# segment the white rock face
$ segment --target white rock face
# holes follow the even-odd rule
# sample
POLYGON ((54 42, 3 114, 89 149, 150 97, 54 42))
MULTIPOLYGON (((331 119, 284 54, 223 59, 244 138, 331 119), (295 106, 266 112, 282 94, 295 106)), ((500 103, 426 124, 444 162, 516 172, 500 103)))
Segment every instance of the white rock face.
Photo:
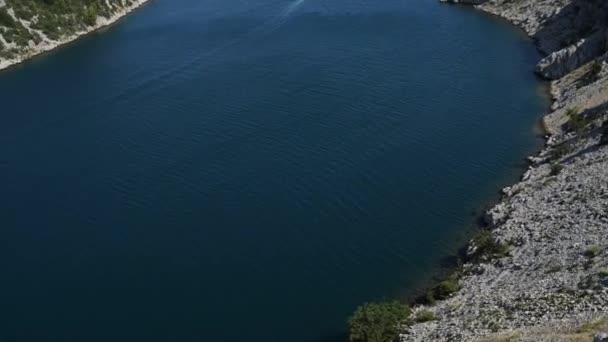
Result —
POLYGON ((524 29, 537 43, 540 50, 548 55, 538 66, 537 71, 542 75, 550 79, 556 79, 561 77, 606 52, 607 40, 606 23, 608 19, 608 2, 601 0, 489 0, 482 3, 478 8, 505 18, 524 29))
POLYGON ((606 51, 606 31, 602 29, 596 32, 590 36, 582 39, 576 43, 565 48, 552 53, 538 63, 537 72, 547 78, 552 79, 556 79, 561 77, 592 60, 606 51))
POLYGON ((509 256, 464 265, 460 291, 449 298, 429 307, 421 307, 414 310, 432 310, 439 319, 432 322, 415 324, 402 332, 401 341, 484 341, 498 336, 509 337, 508 341, 561 341, 558 334, 575 330, 583 324, 608 317, 608 146, 600 143, 608 124, 608 79, 606 61, 608 55, 606 47, 608 19, 607 2, 594 0, 490 0, 476 7, 504 17, 526 30, 548 56, 539 63, 538 72, 552 79, 551 90, 554 100, 551 110, 543 120, 550 137, 546 147, 538 156, 530 158, 532 163, 521 182, 505 189, 502 201, 486 213, 485 218, 492 231, 494 240, 508 243, 512 248, 509 256), (579 129, 570 129, 572 112, 582 118, 579 129))

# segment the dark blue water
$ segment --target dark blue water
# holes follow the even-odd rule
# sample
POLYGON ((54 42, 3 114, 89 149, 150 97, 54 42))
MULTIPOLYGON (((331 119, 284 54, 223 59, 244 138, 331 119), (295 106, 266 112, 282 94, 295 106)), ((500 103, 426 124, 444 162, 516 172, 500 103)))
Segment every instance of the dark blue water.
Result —
POLYGON ((345 330, 346 317, 362 302, 410 295, 433 275, 443 257, 453 253, 466 239, 473 212, 516 176, 524 157, 538 147, 533 128, 545 106, 540 85, 531 72, 538 57, 531 43, 503 22, 460 7, 438 5, 434 0, 388 0, 371 2, 355 0, 155 0, 116 26, 0 74, 0 341, 336 341, 345 330))

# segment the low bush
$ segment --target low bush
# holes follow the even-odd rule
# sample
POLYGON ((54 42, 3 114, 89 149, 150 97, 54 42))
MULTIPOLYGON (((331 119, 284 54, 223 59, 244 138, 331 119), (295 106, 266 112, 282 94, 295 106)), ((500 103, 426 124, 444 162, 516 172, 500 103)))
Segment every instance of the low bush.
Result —
POLYGON ((437 285, 429 290, 424 296, 418 299, 417 303, 432 305, 438 300, 443 300, 449 298, 453 294, 460 290, 459 280, 461 276, 461 272, 455 272, 450 276, 446 279, 442 281, 437 285))
POLYGON ((602 126, 602 134, 599 143, 600 146, 608 145, 608 121, 606 121, 602 126))
POLYGON ((562 171, 563 167, 561 164, 557 163, 553 163, 551 166, 550 173, 552 176, 556 176, 557 175, 562 171))
POLYGON ((10 16, 5 8, 0 8, 0 26, 2 26, 10 28, 16 28, 16 21, 10 16))
POLYGON ((428 310, 422 310, 418 312, 417 312, 415 317, 414 318, 414 322, 419 323, 427 322, 437 320, 437 318, 433 312, 428 310))
POLYGON ((594 78, 592 79, 597 79, 602 70, 602 63, 598 61, 594 61, 591 66, 589 70, 590 77, 594 78))
POLYGON ((599 245, 592 245, 586 250, 584 254, 589 258, 593 258, 599 255, 600 254, 602 249, 601 248, 599 245))
POLYGON ((349 320, 349 341, 354 342, 393 342, 398 338, 399 330, 399 324, 405 321, 409 316, 410 312, 409 307, 396 301, 391 302, 377 303, 367 303, 359 307, 349 320))
POLYGON ((551 151, 551 156, 549 157, 553 160, 557 160, 560 159, 564 156, 572 152, 572 145, 569 143, 565 142, 557 146, 551 151))
POLYGON ((434 298, 440 300, 446 299, 451 295, 459 290, 460 288, 459 284, 457 279, 450 278, 450 279, 445 280, 440 283, 435 287, 434 292, 434 298))
POLYGON ((491 259, 503 257, 508 256, 510 251, 510 246, 506 244, 496 241, 489 230, 483 230, 473 239, 472 243, 476 248, 475 253, 469 257, 475 261, 476 261, 485 257, 491 259))
POLYGON ((572 131, 577 132, 575 133, 579 134, 584 131, 585 127, 586 127, 587 123, 583 116, 582 116, 577 108, 570 108, 566 113, 569 119, 568 124, 568 128, 572 131))

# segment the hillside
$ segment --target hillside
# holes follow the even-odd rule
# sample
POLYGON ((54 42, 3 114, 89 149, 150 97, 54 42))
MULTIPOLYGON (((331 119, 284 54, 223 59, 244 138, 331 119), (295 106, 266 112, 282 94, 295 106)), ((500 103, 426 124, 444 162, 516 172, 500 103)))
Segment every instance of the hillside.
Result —
POLYGON ((49 50, 103 26, 110 24, 148 0, 0 0, 0 69, 22 61, 41 52, 49 50))
POLYGON ((413 313, 431 312, 436 319, 404 328, 401 341, 592 341, 594 336, 608 329, 608 68, 608 2, 601 0, 465 0, 479 9, 507 19, 527 32, 546 56, 537 65, 537 73, 550 80, 553 105, 543 121, 548 137, 546 148, 537 156, 530 158, 531 165, 519 183, 505 189, 502 201, 486 213, 486 223, 490 238, 473 240, 468 251, 468 261, 457 273, 459 290, 440 301, 415 308, 413 313))

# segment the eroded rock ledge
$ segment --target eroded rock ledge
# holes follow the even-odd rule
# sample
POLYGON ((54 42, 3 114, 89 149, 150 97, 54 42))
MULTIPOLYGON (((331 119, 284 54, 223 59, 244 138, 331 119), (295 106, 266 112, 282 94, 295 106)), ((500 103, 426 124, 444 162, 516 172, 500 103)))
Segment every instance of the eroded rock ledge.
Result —
POLYGON ((551 91, 554 101, 550 112, 543 119, 548 135, 546 147, 539 155, 530 158, 531 165, 520 182, 504 190, 503 200, 486 214, 488 226, 492 229, 492 237, 498 243, 509 246, 508 256, 486 258, 479 262, 465 264, 462 269, 461 290, 445 300, 432 305, 415 308, 413 313, 430 310, 437 320, 404 327, 401 341, 592 341, 595 334, 608 328, 608 65, 608 0, 466 0, 461 2, 475 5, 479 9, 505 18, 526 31, 535 41, 539 49, 546 55, 537 66, 538 73, 551 80, 551 91))

